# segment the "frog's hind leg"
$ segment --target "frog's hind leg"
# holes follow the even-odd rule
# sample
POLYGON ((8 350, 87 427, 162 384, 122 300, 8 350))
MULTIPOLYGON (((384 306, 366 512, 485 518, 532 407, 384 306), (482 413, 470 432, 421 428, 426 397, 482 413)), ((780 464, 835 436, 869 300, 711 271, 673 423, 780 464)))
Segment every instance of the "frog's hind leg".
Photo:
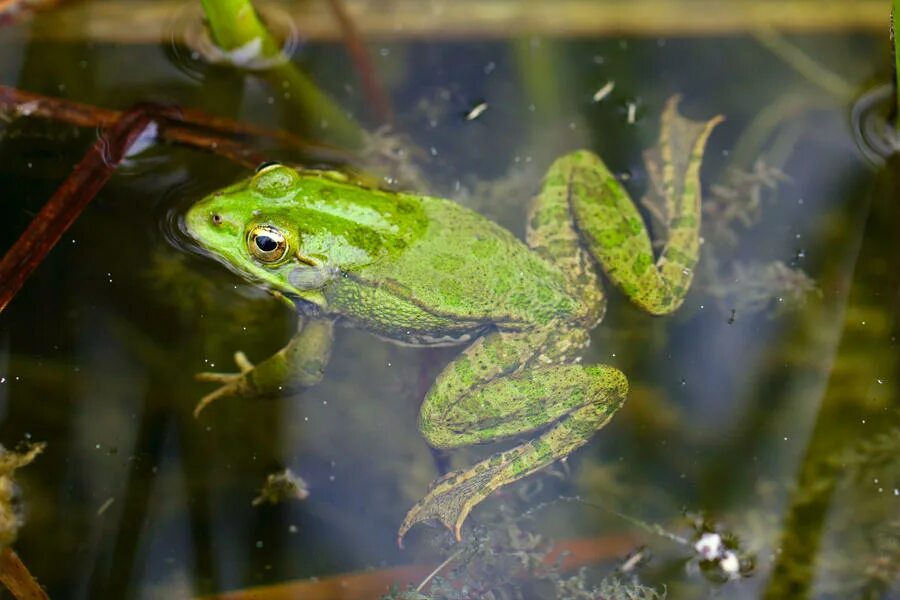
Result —
POLYGON ((587 333, 582 329, 557 328, 537 334, 541 345, 535 346, 534 332, 520 334, 496 332, 478 340, 443 371, 428 394, 421 410, 420 428, 431 445, 444 449, 489 442, 550 427, 533 439, 472 466, 449 474, 436 481, 424 499, 409 511, 399 530, 399 540, 416 522, 437 519, 460 537, 462 524, 473 507, 498 488, 528 475, 567 455, 587 441, 608 422, 624 401, 627 391, 627 381, 621 372, 609 366, 584 366, 569 361, 570 355, 577 352, 587 333))
POLYGON ((527 219, 526 238, 529 247, 556 265, 566 276, 573 295, 581 299, 586 309, 583 322, 590 329, 603 317, 605 306, 604 296, 593 258, 584 246, 574 221, 569 200, 570 176, 579 161, 575 155, 571 154, 557 160, 549 170, 544 179, 541 191, 533 202, 527 219))
POLYGON ((663 114, 658 148, 647 153, 647 164, 653 193, 661 198, 658 209, 668 236, 665 245, 656 259, 648 230, 634 202, 602 161, 591 152, 579 151, 562 158, 550 170, 558 180, 561 176, 566 182, 567 196, 578 230, 586 245, 605 273, 634 303, 651 314, 667 314, 679 307, 690 285, 699 252, 699 232, 701 217, 699 172, 706 142, 713 128, 722 120, 718 117, 706 122, 692 122, 677 114, 677 99, 671 99, 663 114))

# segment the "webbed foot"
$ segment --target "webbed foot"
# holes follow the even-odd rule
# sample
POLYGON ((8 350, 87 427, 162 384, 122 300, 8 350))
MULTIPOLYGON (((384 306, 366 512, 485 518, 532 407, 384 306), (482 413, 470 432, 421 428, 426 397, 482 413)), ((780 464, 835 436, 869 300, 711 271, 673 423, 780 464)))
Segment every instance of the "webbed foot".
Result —
POLYGON ((246 376, 254 369, 254 365, 249 361, 243 352, 237 351, 234 356, 234 360, 240 372, 234 373, 201 372, 195 375, 195 379, 199 381, 213 382, 222 384, 219 388, 204 396, 198 403, 193 412, 195 418, 199 417, 200 412, 210 404, 222 397, 237 396, 245 395, 249 387, 246 376))
POLYGON ((474 507, 498 488, 522 476, 520 469, 522 456, 528 449, 528 445, 522 445, 484 460, 471 467, 451 472, 435 480, 432 484, 427 495, 409 510, 398 532, 398 544, 402 549, 404 536, 417 523, 430 520, 437 520, 451 531, 458 542, 462 539, 461 530, 466 518, 474 507))

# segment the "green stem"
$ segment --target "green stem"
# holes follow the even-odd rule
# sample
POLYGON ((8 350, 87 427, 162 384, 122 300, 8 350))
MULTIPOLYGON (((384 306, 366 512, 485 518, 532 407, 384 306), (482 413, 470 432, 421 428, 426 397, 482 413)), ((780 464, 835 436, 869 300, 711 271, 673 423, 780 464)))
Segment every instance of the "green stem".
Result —
POLYGON ((219 47, 227 51, 232 51, 245 45, 256 39, 261 39, 260 54, 262 58, 274 58, 280 53, 281 48, 261 22, 250 0, 200 0, 208 20, 210 29, 214 40, 219 47))
POLYGON ((331 141, 353 147, 359 147, 363 140, 363 131, 358 123, 314 84, 312 80, 294 64, 287 60, 279 61, 282 51, 281 46, 261 21, 250 0, 201 0, 213 40, 223 51, 230 52, 243 48, 259 39, 259 61, 272 62, 273 66, 260 73, 279 94, 284 94, 297 109, 299 122, 303 122, 307 133, 317 133, 331 141))

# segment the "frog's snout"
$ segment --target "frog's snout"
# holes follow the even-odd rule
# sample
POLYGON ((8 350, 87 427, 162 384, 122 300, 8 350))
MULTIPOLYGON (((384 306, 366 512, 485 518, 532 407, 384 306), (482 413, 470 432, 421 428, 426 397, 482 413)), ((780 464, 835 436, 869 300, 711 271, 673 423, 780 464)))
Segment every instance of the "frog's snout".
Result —
POLYGON ((183 223, 185 232, 192 238, 197 241, 203 242, 223 229, 228 219, 226 215, 220 210, 207 201, 200 201, 189 209, 184 216, 183 223))
POLYGON ((191 238, 196 241, 198 240, 202 225, 202 211, 198 210, 198 206, 196 204, 186 212, 183 217, 181 223, 183 231, 191 238))

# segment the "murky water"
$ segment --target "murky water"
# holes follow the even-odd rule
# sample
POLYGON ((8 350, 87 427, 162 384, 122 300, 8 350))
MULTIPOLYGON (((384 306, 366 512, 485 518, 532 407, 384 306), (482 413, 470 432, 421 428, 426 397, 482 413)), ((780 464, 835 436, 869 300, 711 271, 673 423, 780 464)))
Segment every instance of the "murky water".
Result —
MULTIPOLYGON (((694 288, 680 311, 665 320, 643 315, 609 286, 610 306, 584 361, 615 365, 630 378, 630 399, 607 427, 568 460, 495 495, 474 511, 461 554, 441 529, 419 526, 401 551, 395 542, 397 526, 443 465, 468 465, 494 447, 433 455, 417 430, 417 410, 429 382, 459 350, 398 347, 358 330, 340 328, 323 383, 288 399, 220 400, 195 421, 190 411, 209 387, 192 379, 199 370, 231 370, 231 354, 240 348, 257 361, 277 350, 293 332, 294 317, 287 308, 186 247, 174 231, 178 217, 195 199, 248 174, 224 158, 174 145, 159 145, 128 159, 0 316, 0 442, 46 441, 46 452, 17 474, 25 520, 14 549, 53 598, 178 598, 287 583, 295 587, 261 589, 259 598, 368 598, 386 591, 386 582, 417 583, 449 556, 443 575, 470 587, 424 586, 428 599, 467 589, 470 597, 580 598, 574 570, 529 577, 513 559, 486 566, 492 558, 540 554, 509 531, 526 531, 573 550, 573 563, 588 566, 587 587, 613 575, 682 598, 891 598, 900 595, 897 313, 898 164, 872 166, 857 145, 852 103, 890 73, 886 36, 836 33, 783 38, 843 84, 836 88, 769 49, 755 36, 682 37, 513 38, 371 42, 371 55, 396 115, 395 129, 422 151, 414 157, 424 191, 457 199, 522 235, 527 204, 553 157, 583 146, 599 153, 638 199, 648 184, 640 153, 655 142, 662 105, 676 93, 690 118, 728 117, 713 135, 703 171, 707 205, 703 256, 694 288), (268 474, 288 469, 303 478, 310 495, 274 505, 252 505, 268 474), (742 566, 724 565, 725 549, 705 562, 695 544, 703 531, 724 535, 742 566), (409 564, 418 570, 380 572, 409 564)), ((0 28, 0 84, 119 110, 148 99, 271 127, 294 129, 291 102, 265 83, 166 44, 48 40, 38 18, 0 28)), ((0 124, 0 247, 9 247, 95 139, 98 131, 24 117, 0 124)), ((343 106, 375 130, 368 103, 343 44, 310 42, 299 45, 293 59, 343 106)))

